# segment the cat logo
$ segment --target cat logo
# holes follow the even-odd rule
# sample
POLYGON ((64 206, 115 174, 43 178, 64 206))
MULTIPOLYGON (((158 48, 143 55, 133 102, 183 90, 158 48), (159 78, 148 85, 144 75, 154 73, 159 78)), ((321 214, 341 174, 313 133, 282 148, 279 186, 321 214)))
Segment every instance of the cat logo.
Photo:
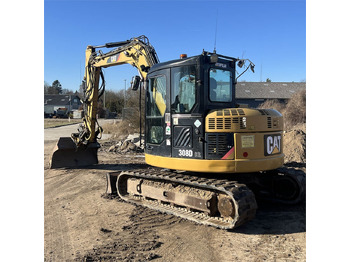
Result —
POLYGON ((264 152, 265 156, 277 154, 281 153, 281 135, 279 134, 277 135, 265 135, 264 138, 265 144, 265 148, 264 152))
POLYGON ((121 54, 117 54, 108 58, 107 63, 114 63, 119 61, 120 55, 121 54))

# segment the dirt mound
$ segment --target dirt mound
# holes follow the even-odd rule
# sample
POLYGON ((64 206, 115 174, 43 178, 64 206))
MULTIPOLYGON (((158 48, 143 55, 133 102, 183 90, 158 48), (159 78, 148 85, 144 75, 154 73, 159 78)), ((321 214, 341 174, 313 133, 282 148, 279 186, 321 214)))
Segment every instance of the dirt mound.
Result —
POLYGON ((299 124, 295 126, 290 130, 285 132, 284 135, 284 146, 283 148, 285 156, 285 163, 295 162, 298 163, 306 163, 306 125, 305 123, 303 124, 299 124))

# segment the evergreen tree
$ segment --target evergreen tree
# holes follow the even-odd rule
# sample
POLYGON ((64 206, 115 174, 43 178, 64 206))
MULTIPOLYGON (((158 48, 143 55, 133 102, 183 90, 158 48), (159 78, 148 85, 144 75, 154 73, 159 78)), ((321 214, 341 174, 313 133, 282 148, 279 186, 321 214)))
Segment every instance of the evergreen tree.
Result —
POLYGON ((55 90, 55 94, 62 94, 62 87, 61 83, 57 80, 55 80, 52 84, 53 89, 55 90))

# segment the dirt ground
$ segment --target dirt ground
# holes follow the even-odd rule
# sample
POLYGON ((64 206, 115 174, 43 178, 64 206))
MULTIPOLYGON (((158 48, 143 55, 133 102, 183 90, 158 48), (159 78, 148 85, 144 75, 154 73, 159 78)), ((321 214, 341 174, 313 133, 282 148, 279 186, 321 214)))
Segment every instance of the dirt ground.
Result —
POLYGON ((144 159, 142 154, 131 153, 127 155, 123 155, 101 150, 99 157, 100 164, 90 169, 66 169, 53 170, 48 168, 49 157, 55 145, 55 141, 44 141, 45 148, 44 187, 45 193, 44 202, 45 224, 44 243, 45 261, 198 261, 202 262, 209 261, 306 261, 306 221, 305 203, 293 206, 274 205, 262 202, 258 202, 259 207, 255 219, 234 230, 222 230, 207 226, 199 225, 183 219, 151 210, 124 202, 117 198, 111 199, 104 197, 106 186, 105 177, 107 172, 111 171, 138 168, 144 166, 144 159))

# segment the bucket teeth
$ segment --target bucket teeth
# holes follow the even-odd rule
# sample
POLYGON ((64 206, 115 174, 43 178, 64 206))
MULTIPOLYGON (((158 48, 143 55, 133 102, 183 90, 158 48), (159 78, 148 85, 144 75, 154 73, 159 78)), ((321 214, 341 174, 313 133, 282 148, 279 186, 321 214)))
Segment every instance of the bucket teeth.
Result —
POLYGON ((98 164, 97 151, 100 146, 96 141, 96 143, 92 143, 84 147, 77 147, 73 140, 69 137, 61 137, 58 141, 54 149, 50 162, 50 168, 54 169, 55 168, 77 168, 91 165, 98 164))

